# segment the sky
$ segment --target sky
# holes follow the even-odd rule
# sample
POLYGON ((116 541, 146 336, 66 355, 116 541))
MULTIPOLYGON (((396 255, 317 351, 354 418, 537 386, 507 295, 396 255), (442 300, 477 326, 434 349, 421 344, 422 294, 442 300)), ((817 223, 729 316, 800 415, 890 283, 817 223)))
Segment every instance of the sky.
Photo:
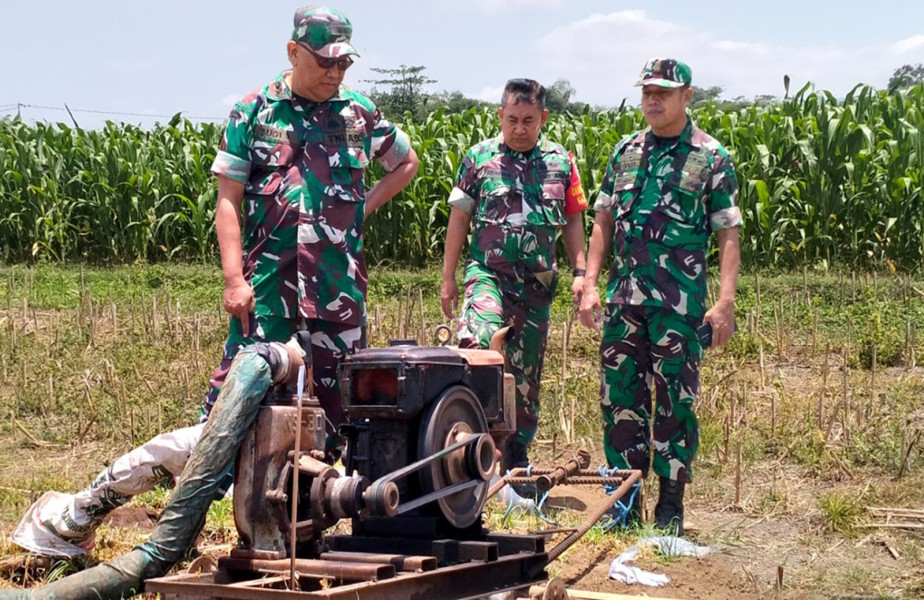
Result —
MULTIPOLYGON (((363 81, 381 77, 370 69, 421 65, 435 82, 428 91, 459 91, 468 96, 497 102, 506 79, 527 76, 548 85, 565 78, 577 92, 571 99, 599 106, 638 105, 639 91, 632 85, 648 57, 678 57, 692 66, 694 84, 701 87, 721 86, 724 97, 783 96, 783 75, 791 76, 793 91, 807 84, 842 97, 859 82, 883 89, 896 67, 924 62, 924 3, 919 0, 801 0, 717 2, 650 0, 337 0, 329 5, 348 15, 354 26, 353 42, 361 56, 346 75, 345 84, 365 92, 373 86, 363 81)), ((223 0, 3 0, 0 24, 0 115, 20 114, 27 121, 69 121, 65 103, 82 127, 99 127, 108 119, 147 126, 181 111, 192 120, 223 121, 236 100, 266 83, 287 67, 285 48, 298 2, 223 0)))

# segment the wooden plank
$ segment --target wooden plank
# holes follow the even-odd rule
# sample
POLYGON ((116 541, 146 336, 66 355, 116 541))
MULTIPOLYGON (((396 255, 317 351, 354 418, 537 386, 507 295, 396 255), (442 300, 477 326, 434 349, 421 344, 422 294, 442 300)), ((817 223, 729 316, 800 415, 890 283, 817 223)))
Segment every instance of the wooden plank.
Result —
MULTIPOLYGON (((617 594, 611 593, 569 589, 567 590, 568 598, 572 600, 628 600, 651 599, 651 596, 617 594)), ((543 593, 545 592, 546 586, 530 586, 529 592, 530 598, 541 598, 543 593)), ((663 598, 658 597, 658 600, 677 600, 679 599, 663 598)))
POLYGON ((265 585, 277 583, 286 583, 290 581, 288 576, 273 576, 264 578, 249 580, 227 584, 228 587, 238 588, 239 587, 243 588, 250 587, 264 587, 265 585))

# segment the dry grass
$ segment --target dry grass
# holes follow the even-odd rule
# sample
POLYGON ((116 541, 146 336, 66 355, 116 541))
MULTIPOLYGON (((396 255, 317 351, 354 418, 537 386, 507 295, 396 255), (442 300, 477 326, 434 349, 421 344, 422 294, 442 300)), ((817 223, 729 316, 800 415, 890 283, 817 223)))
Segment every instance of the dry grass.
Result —
MULTIPOLYGON (((924 369, 916 364, 924 349, 920 332, 908 337, 907 324, 924 323, 924 309, 901 279, 857 280, 852 294, 841 276, 763 276, 759 297, 753 277, 743 277, 739 292, 739 331, 729 348, 709 352, 703 366, 698 412, 701 423, 701 444, 688 503, 691 535, 722 553, 697 565, 712 574, 749 598, 774 593, 778 567, 784 567, 783 597, 826 597, 840 592, 913 596, 924 591, 921 536, 911 531, 867 529, 866 505, 924 508, 920 494, 924 481, 920 436, 924 430, 924 369), (864 365, 865 341, 901 349, 899 362, 891 367, 864 365)), ((45 289, 41 271, 29 277, 18 271, 0 313, 0 560, 19 555, 6 539, 27 504, 47 489, 71 490, 84 485, 116 455, 162 431, 191 424, 223 341, 225 318, 217 311, 218 285, 186 288, 171 270, 159 270, 155 287, 111 286, 105 273, 89 273, 84 286, 73 273, 54 273, 58 294, 45 289), (49 306, 48 298, 68 298, 71 304, 49 306)), ((574 326, 565 346, 564 332, 572 314, 568 300, 561 294, 555 304, 543 382, 541 431, 532 456, 547 465, 579 447, 588 448, 601 463, 597 349, 599 334, 574 326)), ((438 277, 428 274, 380 276, 371 289, 369 336, 371 345, 381 346, 391 337, 415 337, 432 343, 432 328, 442 321, 436 296, 438 277)), ((636 534, 591 534, 551 568, 585 587, 611 588, 600 568, 634 540, 636 534)), ((146 532, 103 527, 92 558, 99 561, 122 553, 143 538, 146 532)), ((220 548, 234 540, 227 506, 214 509, 200 546, 220 548)), ((491 528, 529 530, 546 526, 533 516, 505 518, 493 507, 487 515, 491 528)), ((137 498, 132 505, 158 510, 166 492, 137 498)), ((685 592, 700 597, 723 597, 698 588, 685 592)), ((22 581, 3 575, 0 586, 22 581)), ((54 565, 36 574, 48 578, 54 565)))

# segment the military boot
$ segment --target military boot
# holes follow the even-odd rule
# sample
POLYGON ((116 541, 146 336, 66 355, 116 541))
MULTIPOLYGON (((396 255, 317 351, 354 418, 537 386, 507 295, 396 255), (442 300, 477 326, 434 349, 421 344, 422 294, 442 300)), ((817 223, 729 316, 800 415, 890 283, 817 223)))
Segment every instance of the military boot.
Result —
POLYGON ((683 523, 684 519, 683 496, 686 482, 660 477, 660 485, 658 502, 655 508, 655 523, 658 528, 667 530, 678 537, 683 535, 683 523))

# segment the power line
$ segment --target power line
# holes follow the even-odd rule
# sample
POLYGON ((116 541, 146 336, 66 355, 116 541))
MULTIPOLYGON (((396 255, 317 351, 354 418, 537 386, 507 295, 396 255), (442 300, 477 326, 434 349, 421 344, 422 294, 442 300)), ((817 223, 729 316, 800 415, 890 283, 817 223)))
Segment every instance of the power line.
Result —
MULTIPOLYGON (((163 114, 145 113, 114 111, 108 110, 89 109, 71 108, 70 112, 90 113, 95 114, 125 116, 147 117, 160 118, 172 118, 174 114, 163 114)), ((0 107, 0 110, 7 110, 17 108, 21 109, 25 108, 45 110, 66 111, 66 108, 53 106, 19 103, 9 105, 9 108, 0 107)), ((197 120, 224 121, 226 117, 182 115, 184 119, 197 120)))

